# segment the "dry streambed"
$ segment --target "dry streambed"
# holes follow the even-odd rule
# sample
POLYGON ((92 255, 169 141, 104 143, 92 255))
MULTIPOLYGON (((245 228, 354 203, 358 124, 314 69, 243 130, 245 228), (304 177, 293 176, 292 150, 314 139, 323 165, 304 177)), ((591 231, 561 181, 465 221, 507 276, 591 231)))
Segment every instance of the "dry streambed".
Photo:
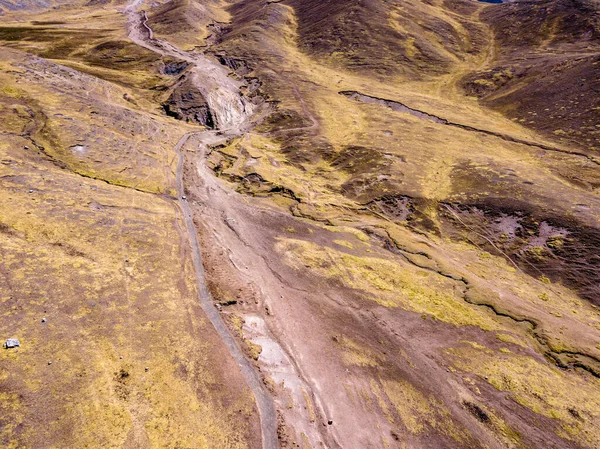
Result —
MULTIPOLYGON (((129 37, 136 43, 164 56, 171 56, 188 62, 193 65, 192 83, 201 91, 214 117, 214 127, 220 130, 219 134, 226 133, 226 137, 217 136, 216 132, 204 131, 194 133, 200 147, 204 149, 208 145, 217 143, 240 134, 247 125, 252 109, 251 104, 246 103, 239 90, 240 84, 229 78, 225 68, 202 54, 190 54, 179 49, 166 41, 156 39, 147 23, 147 16, 145 12, 136 12, 141 1, 135 0, 124 9, 129 18, 129 37)), ((176 171, 176 179, 179 202, 182 209, 192 253, 200 301, 207 316, 222 339, 246 380, 255 397, 260 416, 262 433, 263 449, 274 449, 278 447, 277 438, 276 417, 272 400, 266 392, 255 370, 243 354, 221 319, 206 285, 202 257, 197 239, 197 230, 193 222, 192 213, 185 196, 185 189, 183 181, 183 171, 184 157, 181 150, 191 135, 185 135, 175 147, 179 159, 176 171)))
MULTIPOLYGON (((424 448, 424 431, 436 444, 463 447, 499 447, 516 442, 517 429, 526 429, 524 445, 543 439, 562 445, 573 438, 556 429, 553 422, 544 418, 535 429, 524 422, 535 415, 529 396, 513 386, 528 382, 518 364, 527 359, 535 366, 545 366, 535 342, 518 323, 524 321, 479 300, 483 297, 507 299, 511 308, 524 297, 535 298, 535 288, 546 288, 517 274, 512 278, 505 277, 506 267, 496 259, 486 265, 470 254, 467 263, 448 268, 461 252, 445 251, 427 242, 428 249, 390 256, 377 238, 347 232, 341 240, 275 209, 266 203, 237 194, 207 170, 204 160, 210 146, 226 143, 224 138, 207 132, 195 134, 183 164, 186 197, 201 232, 201 246, 208 256, 209 278, 219 302, 242 321, 240 337, 263 349, 255 357, 263 373, 272 380, 277 404, 286 424, 278 428, 281 439, 312 445, 323 443, 329 447, 355 447, 379 440, 383 446, 400 438, 398 432, 407 432, 403 440, 424 448), (487 348, 485 354, 505 354, 511 368, 501 375, 512 380, 504 385, 497 384, 495 367, 487 364, 481 371, 465 363, 470 348, 487 348), (519 405, 503 402, 497 391, 510 391, 519 405), (460 282, 465 273, 477 273, 473 285, 460 282), (487 410, 482 404, 481 395, 495 407, 487 410), (510 291, 511 280, 523 290, 519 292, 510 291), (490 276, 503 279, 495 284, 489 281, 490 276), (242 294, 231 291, 237 283, 242 294), (528 415, 525 421, 515 417, 528 415), (195 151, 198 161, 190 158, 195 151)), ((561 150, 454 123, 395 102, 369 97, 369 101, 431 121, 549 151, 561 150)), ((210 91, 202 93, 216 116, 223 109, 221 123, 233 124, 224 137, 239 138, 245 125, 235 126, 236 114, 242 110, 232 95, 220 95, 209 101, 210 91)), ((148 48, 183 59, 201 70, 211 70, 212 62, 181 51, 164 41, 154 39, 144 24, 136 37, 148 48)), ((595 411, 586 409, 586 424, 575 424, 575 413, 560 414, 566 426, 589 426, 596 418, 595 411)), ((556 404, 555 396, 547 391, 540 393, 544 404, 556 404)), ((375 227, 383 227, 382 223, 365 216, 360 218, 375 227)), ((251 157, 247 163, 257 165, 258 157, 251 157)), ((219 89, 230 84, 224 77, 219 89)), ((558 374, 550 369, 548 379, 558 374)), ((415 244, 414 236, 407 239, 415 244)))

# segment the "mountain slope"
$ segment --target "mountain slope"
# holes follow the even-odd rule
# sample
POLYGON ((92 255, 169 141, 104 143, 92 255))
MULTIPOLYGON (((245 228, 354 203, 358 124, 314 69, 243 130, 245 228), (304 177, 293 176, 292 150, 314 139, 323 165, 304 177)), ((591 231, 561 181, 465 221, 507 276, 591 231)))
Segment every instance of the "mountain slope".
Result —
POLYGON ((0 353, 0 394, 4 394, 1 442, 6 446, 41 447, 406 448, 595 448, 600 442, 600 269, 599 164, 596 121, 597 4, 583 0, 534 1, 488 4, 465 1, 258 1, 206 2, 175 0, 52 5, 7 9, 0 19, 3 147, 0 226, 2 326, 10 337, 19 337, 23 346, 0 353), (196 227, 201 256, 188 232, 196 227), (278 420, 265 405, 273 402, 278 420))

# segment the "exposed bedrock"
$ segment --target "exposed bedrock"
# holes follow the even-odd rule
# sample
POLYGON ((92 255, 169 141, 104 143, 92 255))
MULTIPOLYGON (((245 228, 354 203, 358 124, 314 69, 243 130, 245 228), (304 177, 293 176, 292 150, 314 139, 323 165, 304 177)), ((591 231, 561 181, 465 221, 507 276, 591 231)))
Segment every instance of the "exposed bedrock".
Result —
POLYGON ((215 121, 211 110, 204 96, 197 86, 188 78, 184 78, 181 82, 177 84, 168 99, 163 105, 166 114, 177 119, 202 125, 212 129, 215 128, 215 121))

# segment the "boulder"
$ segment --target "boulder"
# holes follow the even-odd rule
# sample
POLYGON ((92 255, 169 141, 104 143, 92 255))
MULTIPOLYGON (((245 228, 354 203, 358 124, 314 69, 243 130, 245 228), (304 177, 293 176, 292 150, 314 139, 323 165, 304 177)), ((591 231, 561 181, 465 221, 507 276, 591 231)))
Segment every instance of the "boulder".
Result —
POLYGON ((10 349, 8 348, 20 347, 20 343, 18 339, 13 338, 9 338, 4 345, 5 348, 10 349))

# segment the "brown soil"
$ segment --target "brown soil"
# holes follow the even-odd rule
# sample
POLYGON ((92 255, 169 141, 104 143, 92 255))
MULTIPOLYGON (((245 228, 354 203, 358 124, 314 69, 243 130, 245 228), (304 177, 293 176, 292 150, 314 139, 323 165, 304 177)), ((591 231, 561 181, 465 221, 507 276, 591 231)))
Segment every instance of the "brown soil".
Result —
POLYGON ((587 0, 530 1, 494 5, 468 1, 235 1, 227 3, 184 0, 137 2, 54 2, 50 5, 3 3, 0 30, 0 300, 0 328, 23 345, 0 353, 0 445, 8 447, 327 448, 594 448, 600 446, 600 263, 597 80, 598 7, 587 0))

